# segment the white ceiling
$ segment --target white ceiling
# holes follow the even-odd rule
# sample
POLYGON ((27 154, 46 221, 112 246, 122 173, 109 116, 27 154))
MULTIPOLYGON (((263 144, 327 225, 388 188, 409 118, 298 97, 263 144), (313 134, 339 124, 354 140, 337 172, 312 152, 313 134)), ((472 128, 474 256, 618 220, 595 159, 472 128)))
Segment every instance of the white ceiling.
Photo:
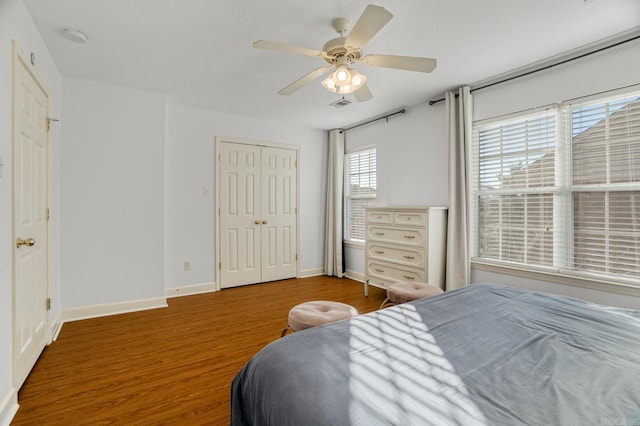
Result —
POLYGON ((252 41, 262 39, 282 42, 320 50, 326 41, 338 36, 331 26, 332 18, 347 17, 354 24, 370 0, 326 0, 320 1, 276 0, 24 0, 51 53, 63 75, 167 94, 169 102, 227 113, 298 124, 323 129, 347 126, 396 109, 440 97, 444 91, 465 84, 471 84, 636 28, 640 25, 640 0, 378 0, 373 3, 390 11, 395 16, 363 49, 364 54, 374 53, 438 58, 438 67, 430 74, 355 65, 368 78, 367 83, 374 95, 374 99, 337 109, 328 105, 341 97, 325 90, 318 79, 290 96, 279 96, 278 90, 325 63, 322 59, 252 48, 252 41), (79 29, 89 36, 86 44, 73 43, 62 37, 62 30, 69 27, 79 29))

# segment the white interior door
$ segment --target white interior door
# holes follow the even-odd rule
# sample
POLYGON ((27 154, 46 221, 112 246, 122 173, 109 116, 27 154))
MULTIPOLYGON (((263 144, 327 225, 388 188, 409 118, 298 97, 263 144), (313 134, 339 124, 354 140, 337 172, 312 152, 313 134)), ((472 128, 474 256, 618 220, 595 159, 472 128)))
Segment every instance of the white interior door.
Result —
POLYGON ((48 115, 49 98, 45 89, 26 60, 14 44, 14 107, 13 174, 14 198, 13 202, 14 256, 13 318, 14 350, 14 383, 17 389, 21 386, 49 340, 49 334, 47 325, 48 265, 48 115))
POLYGON ((231 143, 222 143, 218 145, 219 189, 219 247, 220 281, 223 288, 259 282, 261 278, 260 247, 260 231, 261 227, 260 214, 260 147, 250 145, 231 143))
POLYGON ((287 149, 262 147, 261 219, 263 224, 261 234, 262 250, 262 282, 295 277, 297 272, 296 256, 297 250, 297 195, 296 151, 287 149))
POLYGON ((293 277, 297 276, 297 150, 231 142, 218 142, 218 204, 219 208, 218 237, 219 279, 221 288, 225 288, 293 277))

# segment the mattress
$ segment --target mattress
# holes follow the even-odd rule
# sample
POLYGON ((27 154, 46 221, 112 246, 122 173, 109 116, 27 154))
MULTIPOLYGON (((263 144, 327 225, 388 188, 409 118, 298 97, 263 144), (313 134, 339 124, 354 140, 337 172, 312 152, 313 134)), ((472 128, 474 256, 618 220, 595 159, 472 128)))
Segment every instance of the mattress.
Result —
POLYGON ((462 289, 291 334, 265 347, 246 364, 233 380, 231 392, 231 425, 248 425, 531 425, 640 424, 640 311, 604 307, 575 299, 492 284, 475 284, 462 289))

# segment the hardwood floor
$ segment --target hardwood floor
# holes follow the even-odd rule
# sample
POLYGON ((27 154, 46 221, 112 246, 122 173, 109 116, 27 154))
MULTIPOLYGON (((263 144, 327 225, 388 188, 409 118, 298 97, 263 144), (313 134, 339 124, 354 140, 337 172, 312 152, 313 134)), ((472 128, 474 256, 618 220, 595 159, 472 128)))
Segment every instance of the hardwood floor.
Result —
POLYGON ((287 321, 288 309, 303 301, 324 299, 348 303, 363 313, 377 310, 385 296, 384 290, 370 286, 369 297, 364 297, 362 284, 346 278, 340 279, 322 276, 302 279, 294 279, 222 290, 218 292, 170 299, 167 308, 65 323, 57 341, 47 347, 19 393, 20 409, 11 425, 103 425, 107 424, 176 425, 228 425, 230 414, 230 384, 236 373, 260 349, 278 338, 287 321))

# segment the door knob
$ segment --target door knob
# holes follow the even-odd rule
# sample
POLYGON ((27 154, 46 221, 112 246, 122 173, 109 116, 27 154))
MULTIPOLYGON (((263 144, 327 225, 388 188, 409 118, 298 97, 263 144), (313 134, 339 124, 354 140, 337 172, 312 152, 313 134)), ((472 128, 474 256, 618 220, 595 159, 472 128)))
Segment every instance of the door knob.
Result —
POLYGON ((259 225, 261 222, 259 220, 255 220, 254 223, 254 224, 259 225))
POLYGON ((267 224, 267 222, 268 221, 264 220, 263 219, 262 224, 267 224))
POLYGON ((34 246, 36 242, 35 239, 31 238, 24 239, 24 240, 18 237, 16 240, 16 247, 19 248, 24 245, 29 247, 34 246))

